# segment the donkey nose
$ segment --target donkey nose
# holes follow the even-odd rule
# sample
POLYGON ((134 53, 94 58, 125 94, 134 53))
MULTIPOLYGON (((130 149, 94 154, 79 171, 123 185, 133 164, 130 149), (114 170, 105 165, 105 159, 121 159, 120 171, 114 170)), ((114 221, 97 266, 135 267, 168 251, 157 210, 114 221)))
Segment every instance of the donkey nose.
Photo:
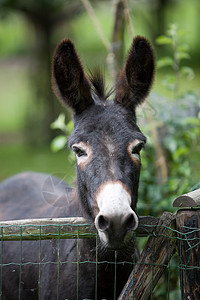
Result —
POLYGON ((124 215, 124 214, 116 216, 112 216, 108 214, 99 214, 96 218, 95 223, 97 230, 99 230, 103 232, 116 232, 117 234, 124 233, 124 235, 127 231, 131 231, 136 229, 138 225, 138 219, 135 213, 133 211, 124 215))
POLYGON ((135 230, 138 226, 138 219, 135 213, 131 213, 129 214, 125 217, 123 225, 124 227, 124 229, 128 230, 126 231, 135 230))
POLYGON ((101 241, 109 247, 114 249, 120 248, 126 240, 132 236, 129 231, 135 230, 138 225, 138 218, 131 206, 132 199, 131 198, 131 194, 128 188, 121 182, 117 181, 118 182, 107 182, 101 186, 99 188, 96 194, 96 201, 99 209, 99 213, 97 215, 95 219, 95 225, 99 235, 101 241))
POLYGON ((96 228, 99 230, 104 231, 108 230, 108 229, 110 225, 110 219, 108 217, 101 215, 100 214, 97 218, 96 223, 96 228))

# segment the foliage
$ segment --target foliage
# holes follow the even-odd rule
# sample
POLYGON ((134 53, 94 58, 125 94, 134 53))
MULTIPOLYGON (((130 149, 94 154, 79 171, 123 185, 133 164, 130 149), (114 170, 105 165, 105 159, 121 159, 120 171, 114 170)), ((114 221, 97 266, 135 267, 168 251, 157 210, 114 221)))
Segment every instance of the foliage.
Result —
MULTIPOLYGON (((64 113, 61 113, 55 121, 51 124, 51 128, 55 130, 58 130, 63 131, 61 132, 65 134, 61 134, 55 137, 52 141, 50 147, 51 145, 51 149, 53 152, 57 152, 61 150, 66 146, 68 139, 68 138, 72 133, 74 128, 73 121, 71 120, 66 124, 65 120, 65 116, 64 113)), ((68 161, 72 164, 74 165, 75 163, 75 158, 73 152, 69 150, 68 157, 68 161)))
MULTIPOLYGON (((177 196, 190 191, 193 185, 198 184, 194 177, 191 162, 191 158, 197 150, 200 134, 200 115, 196 117, 175 118, 171 115, 160 130, 160 141, 165 152, 169 175, 166 182, 164 184, 160 184, 156 171, 156 166, 155 162, 157 161, 156 154, 152 138, 149 137, 147 146, 142 157, 142 168, 140 184, 138 206, 139 214, 144 215, 148 214, 158 216, 164 211, 168 211, 172 210, 172 202, 175 198, 177 196)), ((146 128, 146 132, 150 135, 150 128, 146 128)))
POLYGON ((61 113, 55 121, 51 124, 51 128, 56 130, 57 129, 61 130, 64 134, 62 134, 54 138, 51 143, 51 150, 54 152, 56 152, 64 148, 67 142, 67 136, 68 136, 72 133, 73 129, 73 122, 72 120, 67 123, 69 124, 65 124, 65 117, 64 113, 61 113))
POLYGON ((159 143, 163 150, 168 170, 168 179, 161 185, 156 165, 160 158, 155 156, 157 155, 151 130, 152 123, 146 125, 145 132, 149 137, 146 150, 143 154, 142 160, 143 168, 141 174, 140 195, 138 205, 139 214, 149 214, 158 216, 165 210, 169 211, 172 210, 172 202, 177 196, 190 191, 193 185, 198 184, 193 173, 192 162, 192 158, 198 150, 199 146, 200 132, 200 116, 199 97, 193 92, 188 92, 183 95, 179 96, 179 84, 180 76, 185 76, 186 80, 194 78, 194 73, 191 68, 181 65, 183 59, 189 58, 188 47, 186 43, 182 44, 181 39, 186 34, 175 25, 171 25, 166 36, 160 36, 156 41, 161 45, 170 45, 172 50, 172 55, 158 59, 158 68, 168 67, 172 68, 173 73, 168 74, 164 77, 163 84, 169 89, 174 91, 176 102, 170 99, 166 99, 160 95, 152 94, 150 101, 156 113, 154 117, 156 123, 156 127, 159 143))
POLYGON ((181 61, 190 58, 189 52, 189 45, 182 41, 186 34, 186 31, 182 30, 179 30, 177 24, 171 24, 168 29, 166 35, 159 36, 156 40, 158 45, 170 45, 172 49, 172 56, 167 56, 163 57, 157 61, 157 68, 169 67, 172 68, 173 72, 172 74, 167 74, 163 79, 163 84, 170 90, 174 91, 175 99, 178 99, 179 94, 179 90, 180 78, 182 76, 186 77, 186 79, 191 80, 194 78, 194 74, 193 69, 187 66, 181 66, 181 61))

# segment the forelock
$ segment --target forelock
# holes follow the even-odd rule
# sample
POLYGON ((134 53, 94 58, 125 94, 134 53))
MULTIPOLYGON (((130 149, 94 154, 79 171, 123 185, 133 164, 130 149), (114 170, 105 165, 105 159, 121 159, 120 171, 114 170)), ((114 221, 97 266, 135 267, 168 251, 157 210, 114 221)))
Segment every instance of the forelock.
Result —
POLYGON ((100 68, 96 68, 93 72, 90 71, 89 79, 92 86, 92 90, 96 96, 97 96, 100 101, 104 102, 112 95, 114 91, 114 88, 112 88, 108 90, 106 87, 105 81, 105 77, 101 69, 100 68))

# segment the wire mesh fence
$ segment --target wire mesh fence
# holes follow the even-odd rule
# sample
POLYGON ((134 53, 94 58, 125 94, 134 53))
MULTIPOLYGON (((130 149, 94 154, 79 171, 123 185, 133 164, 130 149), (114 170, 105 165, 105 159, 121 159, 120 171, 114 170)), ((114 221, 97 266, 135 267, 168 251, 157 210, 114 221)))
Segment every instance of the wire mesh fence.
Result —
POLYGON ((114 280, 112 299, 153 299, 157 300, 166 299, 199 299, 200 269, 199 257, 200 253, 199 210, 190 210, 189 215, 181 212, 175 216, 167 213, 153 224, 141 224, 136 232, 137 240, 140 248, 140 258, 127 261, 118 261, 118 251, 114 253, 112 260, 102 260, 99 245, 99 240, 95 230, 83 218, 78 218, 67 223, 66 220, 59 219, 39 220, 21 221, 17 225, 17 221, 1 222, 1 242, 0 299, 89 299, 80 291, 81 281, 85 281, 85 291, 90 284, 94 286, 94 299, 98 299, 99 291, 102 287, 98 281, 102 266, 113 265, 114 274, 114 280), (117 284, 120 274, 117 270, 121 265, 130 265, 132 272, 120 296, 117 295, 117 284), (72 284, 73 297, 63 296, 67 280, 72 284), (90 239, 93 253, 93 260, 83 242, 90 239), (91 270, 91 274, 84 274, 84 270, 91 270), (148 237, 142 237, 147 233, 148 237), (89 269, 84 267, 89 265, 89 269), (29 293, 27 298, 27 289, 29 293))

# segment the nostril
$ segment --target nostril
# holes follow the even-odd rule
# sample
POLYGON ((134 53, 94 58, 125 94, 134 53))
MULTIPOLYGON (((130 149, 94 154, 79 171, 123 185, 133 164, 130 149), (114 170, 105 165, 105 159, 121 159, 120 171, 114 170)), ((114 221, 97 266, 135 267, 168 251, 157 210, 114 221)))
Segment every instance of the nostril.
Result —
POLYGON ((129 230, 134 230, 138 227, 137 226, 138 223, 136 219, 137 217, 133 214, 129 214, 126 219, 124 223, 126 229, 129 230))
POLYGON ((97 223, 98 229, 102 230, 104 231, 108 229, 110 222, 108 218, 103 216, 104 215, 100 215, 98 218, 97 223))

